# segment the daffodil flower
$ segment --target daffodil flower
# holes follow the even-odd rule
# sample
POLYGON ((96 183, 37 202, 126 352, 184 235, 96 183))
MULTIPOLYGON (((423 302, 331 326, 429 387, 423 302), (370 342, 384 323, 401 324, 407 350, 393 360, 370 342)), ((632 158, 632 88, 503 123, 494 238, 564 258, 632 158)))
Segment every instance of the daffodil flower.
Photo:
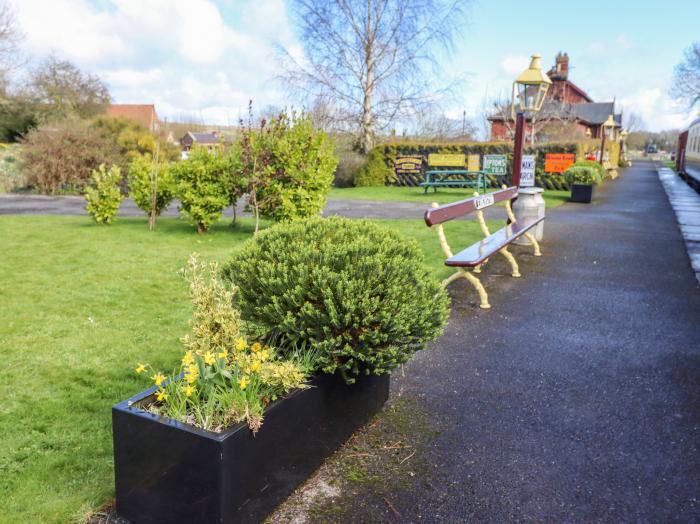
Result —
POLYGON ((146 370, 146 368, 144 364, 140 364, 135 368, 135 372, 138 374, 142 374, 141 373, 146 370))
POLYGON ((248 377, 243 376, 238 382, 238 384, 241 390, 245 390, 248 384, 249 384, 249 380, 248 377))
POLYGON ((226 359, 228 356, 228 352, 225 350, 220 351, 222 352, 217 353, 217 358, 224 359, 226 359))
POLYGON ((215 364, 216 360, 213 353, 211 352, 206 352, 204 355, 204 360, 205 364, 210 365, 215 364))
POLYGON ((188 384, 183 390, 186 396, 186 397, 190 397, 194 392, 196 390, 192 386, 188 384))
POLYGON ((251 350, 255 353, 258 353, 262 348, 262 346, 258 341, 251 346, 251 350))
POLYGON ((252 363, 250 368, 252 372, 258 372, 260 369, 261 365, 259 361, 256 361, 252 363))
POLYGON ((166 377, 160 373, 155 374, 157 375, 152 376, 152 380, 153 380, 156 386, 161 386, 161 385, 166 379, 166 377))
POLYGON ((168 398, 168 394, 163 390, 159 390, 156 394, 156 400, 159 401, 163 401, 167 399, 168 398))
POLYGON ((236 340, 235 346, 235 350, 237 351, 241 351, 245 350, 247 346, 247 341, 243 338, 241 337, 236 340))

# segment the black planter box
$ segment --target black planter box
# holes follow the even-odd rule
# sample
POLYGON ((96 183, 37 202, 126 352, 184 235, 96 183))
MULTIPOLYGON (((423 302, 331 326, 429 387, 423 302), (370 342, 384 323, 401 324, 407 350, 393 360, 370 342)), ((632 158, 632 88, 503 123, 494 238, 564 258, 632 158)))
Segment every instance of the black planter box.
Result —
POLYGON ((357 383, 349 387, 336 377, 326 376, 313 380, 312 388, 294 392, 288 397, 270 405, 265 412, 263 425, 254 437, 246 424, 234 426, 221 433, 209 432, 143 411, 138 405, 149 401, 156 388, 142 392, 112 408, 116 497, 116 510, 119 516, 139 524, 160 523, 174 524, 260 522, 302 482, 359 427, 366 423, 382 406, 389 397, 389 375, 359 377, 357 383))
POLYGON ((574 202, 583 203, 591 203, 593 195, 593 191, 594 185, 571 184, 571 194, 570 201, 574 202))

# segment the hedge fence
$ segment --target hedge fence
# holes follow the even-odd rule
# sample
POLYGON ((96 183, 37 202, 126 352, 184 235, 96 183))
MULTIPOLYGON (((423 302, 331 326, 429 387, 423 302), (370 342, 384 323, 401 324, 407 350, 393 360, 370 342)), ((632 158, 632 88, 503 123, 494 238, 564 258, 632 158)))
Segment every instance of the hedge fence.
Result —
MULTIPOLYGON (((486 176, 491 187, 500 187, 503 183, 508 184, 511 179, 513 144, 506 142, 425 143, 405 142, 392 143, 388 142, 375 147, 369 154, 367 163, 356 175, 355 182, 357 186, 378 186, 385 185, 408 186, 418 186, 423 180, 423 175, 404 175, 398 178, 394 174, 394 164, 397 155, 421 155, 426 159, 430 153, 449 154, 478 154, 482 157, 489 154, 507 154, 508 175, 504 176, 486 176)), ((545 157, 546 153, 575 153, 577 161, 584 159, 586 154, 597 151, 600 146, 600 140, 574 141, 537 144, 534 149, 528 146, 524 147, 524 154, 536 154, 536 168, 535 179, 538 186, 548 189, 568 190, 569 186, 562 174, 549 174, 544 172, 545 157)), ((610 166, 618 166, 620 145, 615 141, 607 142, 605 149, 610 153, 610 166)))

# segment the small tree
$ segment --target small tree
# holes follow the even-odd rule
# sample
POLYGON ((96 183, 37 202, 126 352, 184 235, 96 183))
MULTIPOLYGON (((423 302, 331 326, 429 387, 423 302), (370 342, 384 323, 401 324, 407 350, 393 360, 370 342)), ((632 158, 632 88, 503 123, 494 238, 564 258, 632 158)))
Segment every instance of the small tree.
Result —
POLYGON ((229 158, 220 151, 213 152, 201 147, 195 147, 190 152, 188 159, 174 164, 173 171, 176 188, 175 192, 181 203, 180 210, 196 225, 198 233, 202 234, 206 232, 212 224, 220 218, 223 210, 230 202, 229 182, 230 178, 229 158))
POLYGON ((174 185, 171 170, 171 166, 167 163, 160 163, 158 148, 153 156, 143 155, 134 158, 129 165, 128 172, 128 178, 130 197, 134 200, 138 207, 148 214, 148 220, 149 230, 154 230, 157 218, 172 202, 174 195, 174 185))
POLYGON ((122 198, 119 186, 121 179, 121 174, 120 169, 116 166, 112 166, 108 171, 103 163, 98 168, 92 172, 92 176, 93 186, 86 189, 85 198, 87 202, 86 209, 97 223, 109 224, 117 214, 122 198))

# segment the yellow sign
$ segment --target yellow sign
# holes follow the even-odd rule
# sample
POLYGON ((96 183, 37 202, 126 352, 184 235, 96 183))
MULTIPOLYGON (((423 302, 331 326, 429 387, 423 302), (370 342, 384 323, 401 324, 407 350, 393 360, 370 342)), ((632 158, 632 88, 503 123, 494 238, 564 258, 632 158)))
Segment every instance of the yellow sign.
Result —
POLYGON ((459 167, 463 168, 465 165, 465 154, 438 154, 432 153, 428 155, 428 166, 445 167, 459 167))
POLYGON ((478 154, 469 154, 468 157, 467 163, 467 167, 468 171, 479 171, 480 167, 480 155, 478 154))

